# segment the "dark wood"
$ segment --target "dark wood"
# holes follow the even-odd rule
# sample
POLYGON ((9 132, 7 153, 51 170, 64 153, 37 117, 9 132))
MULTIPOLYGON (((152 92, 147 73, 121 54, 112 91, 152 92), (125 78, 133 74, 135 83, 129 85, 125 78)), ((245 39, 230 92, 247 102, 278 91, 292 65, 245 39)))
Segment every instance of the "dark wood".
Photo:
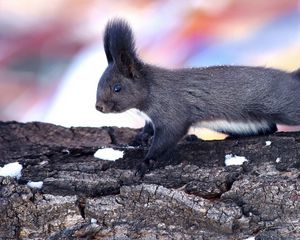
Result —
POLYGON ((148 147, 129 148, 126 144, 132 141, 137 131, 125 128, 66 128, 44 123, 0 122, 0 166, 17 161, 23 166, 22 177, 18 180, 8 177, 0 177, 0 239, 160 239, 245 239, 252 236, 258 239, 300 239, 300 133, 280 133, 268 136, 243 138, 218 141, 182 140, 177 148, 176 159, 161 163, 156 168, 141 179, 134 174, 148 147), (96 159, 93 155, 98 148, 107 146, 125 151, 124 158, 114 162, 96 159), (241 166, 224 166, 225 154, 244 156, 249 160, 241 166), (26 183, 30 181, 43 181, 43 187, 39 190, 29 188, 26 183), (270 146, 265 146, 267 140, 272 142, 270 146), (91 224, 92 218, 98 221, 91 224))

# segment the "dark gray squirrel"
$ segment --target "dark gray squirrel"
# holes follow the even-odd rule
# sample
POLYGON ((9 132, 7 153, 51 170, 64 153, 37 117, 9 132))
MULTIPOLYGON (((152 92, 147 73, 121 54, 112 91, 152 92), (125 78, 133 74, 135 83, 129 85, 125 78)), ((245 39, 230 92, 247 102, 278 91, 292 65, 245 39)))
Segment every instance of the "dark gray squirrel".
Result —
POLYGON ((218 66, 176 69, 165 69, 143 62, 137 55, 133 33, 127 22, 121 19, 115 19, 108 22, 104 35, 104 48, 108 64, 98 84, 96 109, 104 113, 120 113, 132 108, 136 108, 148 116, 149 120, 140 136, 154 131, 152 142, 143 164, 146 169, 150 167, 150 163, 160 160, 169 155, 179 141, 187 132, 190 126, 198 126, 207 128, 233 136, 270 134, 277 131, 276 124, 295 125, 300 125, 300 69, 290 73, 275 69, 260 67, 238 66, 218 66))

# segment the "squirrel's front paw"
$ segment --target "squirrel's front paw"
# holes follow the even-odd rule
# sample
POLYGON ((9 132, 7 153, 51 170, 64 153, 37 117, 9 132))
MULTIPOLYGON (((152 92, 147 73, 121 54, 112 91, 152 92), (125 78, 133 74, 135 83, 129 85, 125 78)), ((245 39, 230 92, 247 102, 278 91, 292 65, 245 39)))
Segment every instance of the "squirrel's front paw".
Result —
POLYGON ((138 166, 136 171, 135 174, 135 175, 140 177, 142 178, 145 174, 149 172, 155 167, 156 163, 157 162, 151 159, 144 159, 138 166))
POLYGON ((129 145, 134 146, 148 146, 150 144, 150 140, 152 137, 153 136, 148 133, 140 132, 140 133, 136 135, 134 139, 129 143, 129 145))

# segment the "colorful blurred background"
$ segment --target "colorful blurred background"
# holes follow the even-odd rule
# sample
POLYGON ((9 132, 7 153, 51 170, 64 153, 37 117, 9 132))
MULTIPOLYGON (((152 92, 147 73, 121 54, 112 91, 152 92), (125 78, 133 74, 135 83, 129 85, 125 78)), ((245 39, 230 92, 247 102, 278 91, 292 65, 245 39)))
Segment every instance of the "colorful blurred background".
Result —
POLYGON ((167 67, 190 67, 226 64, 245 65, 256 65, 280 68, 286 70, 293 70, 300 67, 300 0, 274 0, 270 1, 256 0, 189 0, 183 1, 161 0, 117 0, 113 1, 95 0, 53 0, 49 1, 31 0, 0 0, 0 120, 35 121, 43 121, 68 126, 97 126, 110 125, 139 127, 144 123, 133 111, 120 115, 104 115, 95 110, 95 99, 97 83, 107 64, 103 49, 102 35, 106 22, 113 17, 124 17, 132 26, 135 33, 140 56, 148 62, 167 67))

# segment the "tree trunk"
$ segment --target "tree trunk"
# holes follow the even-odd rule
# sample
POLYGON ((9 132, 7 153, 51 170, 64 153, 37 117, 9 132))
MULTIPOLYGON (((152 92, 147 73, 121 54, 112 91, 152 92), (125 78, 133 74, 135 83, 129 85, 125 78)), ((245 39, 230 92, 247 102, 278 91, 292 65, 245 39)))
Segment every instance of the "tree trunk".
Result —
POLYGON ((66 128, 44 123, 34 123, 0 122, 0 166, 17 161, 23 166, 21 178, 0 177, 0 210, 1 214, 0 231, 0 239, 245 239, 251 237, 258 239, 300 239, 300 133, 278 133, 270 136, 252 137, 219 141, 183 140, 178 144, 175 159, 162 162, 142 178, 135 175, 136 169, 149 147, 128 147, 128 143, 132 141, 137 131, 125 128, 66 128), (124 157, 115 161, 100 160, 94 157, 96 149, 108 147, 124 151, 124 157), (244 156, 248 161, 236 166, 224 166, 225 154, 244 156), (28 188, 27 181, 44 181, 41 189, 28 188), (265 141, 272 141, 269 146, 265 141))

